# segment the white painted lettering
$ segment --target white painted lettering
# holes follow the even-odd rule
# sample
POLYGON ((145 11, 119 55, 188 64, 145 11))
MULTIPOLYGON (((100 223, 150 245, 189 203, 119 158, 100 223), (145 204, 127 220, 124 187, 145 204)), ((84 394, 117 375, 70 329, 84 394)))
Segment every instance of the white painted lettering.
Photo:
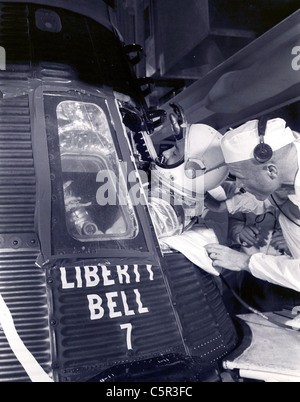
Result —
POLYGON ((130 323, 126 324, 121 324, 120 327, 123 331, 125 328, 126 332, 126 338, 127 348, 128 350, 132 350, 132 341, 131 337, 132 331, 132 324, 130 323))
POLYGON ((98 267, 96 266, 85 266, 84 269, 85 271, 86 287, 95 287, 99 284, 100 280, 98 273, 98 267))
POLYGON ((123 267, 119 265, 116 266, 119 280, 120 284, 123 284, 123 276, 125 279, 125 283, 128 284, 130 283, 130 277, 127 271, 128 271, 128 265, 126 265, 123 267))
POLYGON ((131 311, 128 306, 126 293, 123 291, 121 291, 121 297, 123 302, 124 310, 125 315, 128 316, 135 315, 135 313, 132 309, 131 311))
POLYGON ((140 282, 140 275, 138 269, 138 265, 135 264, 134 267, 134 272, 136 277, 136 281, 137 283, 140 282))
POLYGON ((100 320, 104 315, 104 310, 102 306, 102 300, 100 296, 96 294, 92 295, 87 295, 87 297, 89 302, 90 318, 92 320, 100 320))
POLYGON ((118 297, 118 293, 116 292, 109 292, 111 293, 106 293, 108 309, 109 309, 109 317, 112 318, 116 318, 122 316, 122 313, 119 311, 115 311, 116 306, 117 308, 117 303, 112 299, 118 297))
POLYGON ((72 289, 76 286, 75 285, 74 283, 68 283, 67 281, 66 272, 66 268, 62 267, 60 269, 61 274, 61 278, 62 288, 65 289, 72 289))
POLYGON ((82 288, 82 283, 81 272, 81 268, 77 266, 75 267, 76 275, 77 287, 80 288, 82 288))
POLYGON ((154 275, 152 269, 152 265, 148 265, 146 266, 149 273, 149 278, 152 282, 154 279, 154 275))
POLYGON ((138 307, 138 312, 141 314, 148 313, 149 311, 147 307, 143 307, 141 300, 141 296, 139 291, 138 289, 134 289, 134 292, 136 296, 136 300, 138 307))
POLYGON ((103 283, 104 286, 110 286, 115 284, 115 281, 113 279, 109 279, 109 276, 111 276, 111 272, 110 271, 107 267, 108 266, 102 265, 101 268, 102 269, 103 283))
MULTIPOLYGON (((128 265, 123 266, 119 265, 111 267, 99 264, 97 265, 77 266, 68 268, 62 267, 59 268, 60 272, 61 285, 63 290, 67 289, 84 288, 94 288, 99 285, 106 287, 113 286, 117 283, 123 285, 129 284, 133 282, 138 283, 147 278, 142 277, 140 267, 138 264, 128 265)), ((132 311, 132 306, 128 305, 126 293, 119 291, 119 300, 123 301, 125 314, 130 316, 132 311)), ((146 265, 146 269, 148 273, 148 280, 150 281, 154 281, 154 274, 152 265, 146 265)), ((144 275, 145 270, 143 270, 144 275)))

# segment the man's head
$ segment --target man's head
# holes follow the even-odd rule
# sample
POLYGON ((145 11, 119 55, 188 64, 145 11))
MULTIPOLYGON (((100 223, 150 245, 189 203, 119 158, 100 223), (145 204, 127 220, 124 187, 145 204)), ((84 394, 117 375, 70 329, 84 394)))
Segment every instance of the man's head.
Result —
POLYGON ((197 198, 201 196, 203 197, 205 192, 220 185, 226 178, 228 174, 228 169, 225 164, 222 152, 220 146, 220 142, 222 135, 211 127, 203 124, 193 124, 188 127, 185 138, 179 142, 173 147, 163 153, 163 155, 156 160, 155 168, 152 173, 162 181, 171 186, 174 191, 186 197, 194 199, 193 193, 197 194, 197 198))
POLYGON ((176 166, 184 161, 184 158, 185 140, 183 139, 180 140, 175 142, 175 144, 170 148, 165 151, 159 156, 158 161, 160 165, 170 166, 176 166))
POLYGON ((254 149, 260 143, 260 139, 258 129, 258 120, 253 120, 248 122, 234 130, 229 131, 221 140, 221 146, 225 161, 229 167, 230 173, 236 177, 237 186, 255 195, 257 199, 262 200, 268 198, 271 194, 287 185, 293 184, 293 179, 291 175, 294 171, 293 166, 288 165, 291 161, 287 159, 293 148, 292 144, 295 140, 293 133, 286 125, 285 121, 281 119, 274 119, 267 122, 264 138, 264 143, 269 145, 272 149, 273 153, 272 157, 268 161, 261 163, 256 160, 254 156, 254 149))

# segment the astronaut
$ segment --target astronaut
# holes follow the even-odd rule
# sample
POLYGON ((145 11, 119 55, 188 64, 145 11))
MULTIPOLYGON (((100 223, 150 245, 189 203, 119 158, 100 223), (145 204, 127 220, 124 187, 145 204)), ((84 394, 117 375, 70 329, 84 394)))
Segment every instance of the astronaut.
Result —
MULTIPOLYGON (((292 256, 286 255, 269 255, 259 252, 250 256, 219 244, 207 244, 206 249, 215 267, 225 268, 234 271, 248 271, 256 278, 300 292, 300 175, 299 171, 300 163, 300 142, 296 135, 286 124, 284 120, 278 118, 266 121, 263 128, 260 120, 254 120, 250 121, 237 128, 226 133, 220 142, 225 161, 229 168, 231 174, 236 177, 236 185, 255 196, 256 201, 252 202, 252 212, 263 211, 264 206, 272 204, 279 210, 279 221, 283 235, 292 256)), ((250 212, 249 203, 243 202, 243 194, 239 194, 234 206, 232 202, 230 213, 239 212, 250 212), (247 205, 247 211, 242 210, 247 205)))
POLYGON ((152 165, 151 176, 151 189, 149 207, 157 234, 159 238, 177 235, 191 228, 196 218, 202 214, 204 209, 204 199, 206 192, 216 188, 223 182, 228 175, 228 169, 225 164, 223 155, 220 146, 222 135, 210 126, 202 124, 187 124, 182 110, 179 105, 171 105, 176 112, 170 115, 171 123, 176 141, 174 146, 158 157, 152 165))

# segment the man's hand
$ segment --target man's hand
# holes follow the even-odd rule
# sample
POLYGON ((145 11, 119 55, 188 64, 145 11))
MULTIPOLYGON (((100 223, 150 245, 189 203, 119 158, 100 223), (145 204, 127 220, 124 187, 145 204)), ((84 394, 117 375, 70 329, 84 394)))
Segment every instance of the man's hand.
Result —
POLYGON ((274 247, 277 250, 279 250, 287 254, 291 255, 287 244, 285 239, 283 235, 281 230, 277 230, 272 236, 272 241, 271 239, 270 245, 274 247))
POLYGON ((212 260, 212 266, 216 267, 228 269, 234 271, 242 271, 244 270, 249 271, 248 265, 249 265, 250 256, 232 249, 228 247, 218 244, 209 244, 205 246, 207 252, 209 256, 212 260))
POLYGON ((244 222, 232 219, 230 220, 231 226, 231 235, 234 241, 244 246, 257 246, 259 241, 259 236, 260 232, 258 228, 256 226, 252 225, 247 226, 244 222))

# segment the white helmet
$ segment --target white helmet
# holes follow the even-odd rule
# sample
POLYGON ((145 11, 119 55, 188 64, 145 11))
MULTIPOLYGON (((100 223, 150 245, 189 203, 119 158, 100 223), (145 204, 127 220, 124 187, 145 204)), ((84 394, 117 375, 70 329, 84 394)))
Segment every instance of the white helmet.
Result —
POLYGON ((217 187, 227 178, 229 171, 225 163, 222 151, 220 146, 221 134, 213 128, 207 125, 201 124, 191 124, 188 128, 185 138, 185 144, 184 159, 174 165, 168 165, 162 164, 157 160, 154 168, 152 172, 154 179, 181 197, 191 201, 204 199, 204 193, 217 187))

